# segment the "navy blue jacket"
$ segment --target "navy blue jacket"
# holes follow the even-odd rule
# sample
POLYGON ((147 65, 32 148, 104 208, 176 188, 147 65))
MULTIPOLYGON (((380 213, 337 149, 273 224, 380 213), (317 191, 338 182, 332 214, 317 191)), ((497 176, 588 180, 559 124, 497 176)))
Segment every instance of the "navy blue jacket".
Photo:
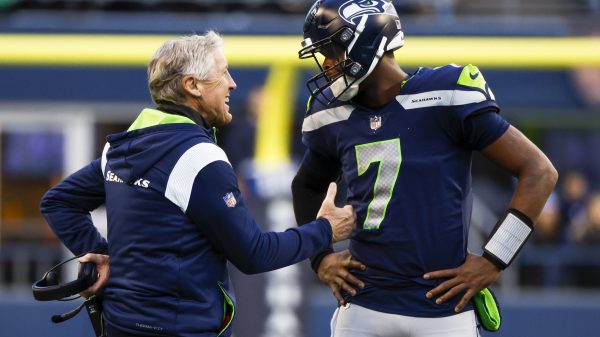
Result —
POLYGON ((213 142, 212 129, 195 123, 183 113, 174 114, 146 108, 127 131, 108 136, 103 155, 47 192, 42 201, 41 211, 60 240, 76 255, 99 247, 110 255, 110 279, 103 293, 104 317, 108 329, 128 335, 161 336, 228 336, 232 333, 229 324, 234 313, 235 302, 226 267, 228 260, 245 273, 257 273, 277 269, 303 260, 328 246, 333 238, 328 220, 319 219, 303 226, 278 233, 261 231, 246 208, 239 191, 235 174, 224 152, 213 142), (103 239, 92 224, 89 212, 103 204, 107 207, 108 240, 103 239))

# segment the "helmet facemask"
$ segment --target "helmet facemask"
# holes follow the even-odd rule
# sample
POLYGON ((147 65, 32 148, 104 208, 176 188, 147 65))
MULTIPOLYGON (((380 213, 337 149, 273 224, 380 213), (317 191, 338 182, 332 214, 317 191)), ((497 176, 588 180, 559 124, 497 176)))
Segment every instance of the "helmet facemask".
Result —
POLYGON ((350 28, 344 27, 330 37, 321 40, 314 43, 308 38, 302 42, 303 48, 298 52, 301 59, 313 58, 319 68, 320 72, 308 80, 306 85, 312 96, 323 104, 327 105, 331 104, 337 100, 347 101, 354 97, 358 91, 357 79, 355 76, 362 70, 362 66, 349 58, 346 45, 352 39, 353 33, 350 28), (334 64, 326 65, 319 60, 324 59, 337 60, 334 64), (328 88, 332 90, 325 90, 328 88))

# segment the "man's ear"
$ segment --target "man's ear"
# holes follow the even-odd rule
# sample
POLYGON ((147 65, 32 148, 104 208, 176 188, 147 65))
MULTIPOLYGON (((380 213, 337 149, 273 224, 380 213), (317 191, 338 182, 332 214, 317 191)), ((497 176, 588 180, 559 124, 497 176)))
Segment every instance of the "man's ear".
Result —
POLYGON ((203 86, 201 82, 196 78, 192 76, 189 75, 185 75, 181 80, 184 91, 194 97, 198 97, 202 96, 203 86))

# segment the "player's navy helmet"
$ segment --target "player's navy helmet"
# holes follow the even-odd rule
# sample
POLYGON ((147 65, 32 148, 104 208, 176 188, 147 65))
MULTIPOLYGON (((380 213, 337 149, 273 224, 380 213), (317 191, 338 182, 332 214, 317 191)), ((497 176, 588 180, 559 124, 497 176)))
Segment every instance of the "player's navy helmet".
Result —
POLYGON ((300 58, 314 58, 321 71, 307 82, 307 86, 313 97, 328 104, 338 99, 346 101, 355 96, 358 91, 358 85, 370 74, 386 51, 392 51, 404 46, 404 35, 401 29, 401 23, 391 0, 318 0, 310 9, 305 20, 304 29, 304 40, 299 54, 300 58), (328 58, 338 59, 344 53, 346 58, 326 70, 315 56, 317 52, 328 58))

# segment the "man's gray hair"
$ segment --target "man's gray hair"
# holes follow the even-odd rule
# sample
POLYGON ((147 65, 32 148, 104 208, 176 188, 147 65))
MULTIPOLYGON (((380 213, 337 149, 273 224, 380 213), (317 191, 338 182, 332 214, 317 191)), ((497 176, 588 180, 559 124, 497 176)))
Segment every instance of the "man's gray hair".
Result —
POLYGON ((223 43, 222 39, 218 34, 213 31, 208 31, 206 34, 187 36, 167 41, 156 51, 149 62, 148 71, 148 80, 149 90, 153 101, 158 104, 161 100, 180 104, 184 103, 185 96, 181 81, 182 77, 186 75, 190 75, 202 80, 208 79, 212 73, 214 66, 214 59, 213 54, 217 49, 222 47, 223 43))

